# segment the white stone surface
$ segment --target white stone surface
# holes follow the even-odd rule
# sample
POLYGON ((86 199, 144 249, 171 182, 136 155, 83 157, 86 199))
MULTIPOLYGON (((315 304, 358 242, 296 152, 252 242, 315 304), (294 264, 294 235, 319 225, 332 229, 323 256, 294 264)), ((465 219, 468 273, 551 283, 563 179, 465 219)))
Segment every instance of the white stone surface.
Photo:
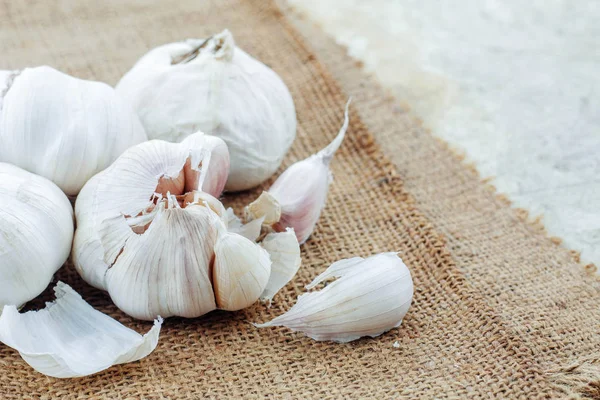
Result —
POLYGON ((567 247, 581 251, 583 260, 600 265, 600 2, 595 0, 562 1, 558 0, 467 0, 456 2, 429 0, 345 0, 288 0, 292 6, 320 25, 341 44, 348 47, 350 55, 360 60, 402 101, 408 103, 434 133, 465 153, 468 159, 475 162, 482 176, 494 176, 494 185, 518 206, 529 209, 533 215, 542 215, 549 234, 561 237, 567 247))

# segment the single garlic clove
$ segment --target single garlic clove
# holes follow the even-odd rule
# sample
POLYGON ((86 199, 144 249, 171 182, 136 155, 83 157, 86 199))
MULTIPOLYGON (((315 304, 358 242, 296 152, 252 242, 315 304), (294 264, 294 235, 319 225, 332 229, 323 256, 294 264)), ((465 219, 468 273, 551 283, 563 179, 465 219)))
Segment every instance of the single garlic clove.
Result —
POLYGON ((271 269, 271 273, 266 287, 260 297, 261 301, 265 301, 270 303, 275 294, 285 286, 296 274, 301 264, 300 247, 293 229, 289 228, 284 232, 269 233, 261 243, 262 247, 269 253, 272 262, 271 269))
POLYGON ((215 258, 213 270, 213 284, 218 308, 231 311, 239 310, 247 307, 256 302, 267 284, 271 270, 271 262, 268 252, 255 243, 240 235, 229 232, 220 236, 215 245, 215 258))
POLYGON ((64 264, 69 254, 73 236, 73 210, 67 197, 57 186, 45 178, 33 174, 10 164, 0 163, 0 314, 4 305, 13 305, 20 306, 39 295, 49 284, 55 272, 64 264))
POLYGON ((325 148, 316 154, 304 160, 295 163, 285 170, 266 193, 265 192, 256 200, 247 207, 248 218, 257 218, 263 216, 275 230, 281 231, 289 227, 293 228, 301 245, 304 243, 311 235, 325 205, 329 187, 332 178, 329 165, 335 153, 343 141, 349 122, 348 113, 350 99, 346 105, 344 123, 335 139, 325 148))
POLYGON ((357 257, 336 262, 314 280, 306 289, 312 288, 323 281, 335 277, 339 278, 321 290, 301 295, 295 305, 286 313, 266 323, 256 325, 260 327, 285 326, 295 331, 299 331, 316 340, 329 340, 342 343, 351 341, 364 336, 375 337, 399 325, 410 307, 413 295, 413 282, 409 269, 395 253, 382 253, 365 259, 357 257))
MULTIPOLYGON (((198 133, 189 136, 181 143, 193 147, 200 147, 209 151, 204 162, 209 165, 201 188, 205 192, 217 198, 221 195, 225 187, 228 177, 230 169, 230 157, 227 145, 221 138, 196 132, 198 133)), ((194 167, 187 162, 185 166, 186 186, 189 188, 195 185, 195 182, 193 172, 194 167)))
POLYGON ((129 72, 125 74, 116 87, 117 92, 131 104, 138 114, 150 138, 179 142, 198 129, 222 139, 227 143, 231 157, 231 171, 227 184, 227 190, 234 191, 252 188, 263 182, 276 172, 296 135, 296 114, 293 100, 286 85, 274 71, 236 46, 232 35, 227 29, 206 39, 192 39, 155 48, 141 58, 129 72))
POLYGON ((55 288, 56 300, 48 304, 45 309, 20 314, 14 305, 6 306, 0 316, 0 341, 17 350, 26 362, 37 371, 43 374, 58 378, 69 378, 87 376, 109 368, 114 365, 140 360, 150 354, 156 348, 162 322, 160 317, 154 321, 154 326, 143 336, 121 324, 112 318, 94 309, 87 303, 71 287, 59 281, 55 288))
POLYGON ((113 88, 103 83, 78 79, 46 66, 25 69, 10 79, 8 88, 0 94, 2 105, 0 112, 0 161, 10 163, 51 180, 68 195, 77 195, 84 184, 95 174, 106 168, 124 151, 131 146, 147 140, 146 134, 134 110, 116 94, 113 88))

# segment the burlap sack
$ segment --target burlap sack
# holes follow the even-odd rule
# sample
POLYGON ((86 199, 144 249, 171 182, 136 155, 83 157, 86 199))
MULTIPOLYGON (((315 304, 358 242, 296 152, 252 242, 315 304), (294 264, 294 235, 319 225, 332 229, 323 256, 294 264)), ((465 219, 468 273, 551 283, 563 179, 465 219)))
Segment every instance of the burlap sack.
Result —
MULTIPOLYGON (((114 84, 143 53, 157 45, 190 37, 201 37, 229 27, 240 46, 278 71, 293 93, 298 113, 298 137, 282 168, 320 149, 333 137, 341 124, 343 106, 349 93, 355 96, 349 133, 332 166, 335 177, 327 205, 314 235, 303 247, 303 265, 297 277, 274 300, 272 309, 259 304, 237 313, 217 312, 192 320, 173 318, 165 322, 157 350, 141 362, 114 367, 89 378, 62 380, 45 377, 33 371, 12 349, 0 345, 0 398, 251 398, 540 398, 600 395, 598 284, 568 252, 548 239, 539 227, 525 222, 455 157, 402 108, 385 97, 382 90, 314 27, 294 17, 292 22, 271 2, 232 1, 118 2, 5 2, 0 9, 1 69, 48 64, 79 77, 97 79, 114 84), (416 290, 413 305, 402 326, 374 339, 364 339, 345 345, 316 342, 285 329, 255 329, 249 322, 266 321, 291 307, 304 285, 336 259, 397 250, 412 271, 416 290)), ((107 295, 86 285, 68 265, 56 277, 69 283, 97 308, 142 333, 150 324, 133 320, 114 308, 107 295)), ((227 196, 223 202, 239 208, 260 193, 259 189, 237 196, 227 196)))

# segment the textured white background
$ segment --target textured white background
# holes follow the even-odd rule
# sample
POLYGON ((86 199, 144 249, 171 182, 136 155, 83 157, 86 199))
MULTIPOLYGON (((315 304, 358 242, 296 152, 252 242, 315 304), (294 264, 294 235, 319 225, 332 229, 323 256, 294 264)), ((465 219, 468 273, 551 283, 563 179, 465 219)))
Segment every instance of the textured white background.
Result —
POLYGON ((550 234, 561 237, 567 247, 581 251, 583 260, 600 264, 600 0, 561 0, 468 0, 452 2, 433 0, 345 0, 287 0, 294 8, 316 22, 339 43, 348 47, 350 55, 360 60, 402 101, 407 102, 431 130, 474 161, 483 177, 493 176, 495 186, 518 206, 529 209, 532 215, 541 215, 550 234))

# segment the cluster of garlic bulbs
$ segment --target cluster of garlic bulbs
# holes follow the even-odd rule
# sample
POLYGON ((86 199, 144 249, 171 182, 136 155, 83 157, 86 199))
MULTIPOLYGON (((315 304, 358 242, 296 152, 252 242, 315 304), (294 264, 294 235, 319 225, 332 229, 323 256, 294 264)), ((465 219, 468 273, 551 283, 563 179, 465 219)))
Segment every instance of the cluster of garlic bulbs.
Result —
MULTIPOLYGON (((21 71, 0 71, 0 342, 17 349, 25 361, 38 371, 59 378, 84 376, 147 356, 156 347, 163 319, 172 316, 195 318, 217 309, 236 311, 250 306, 259 300, 270 304, 275 295, 294 277, 302 264, 300 246, 310 237, 324 208, 332 175, 328 166, 344 138, 349 123, 347 102, 343 126, 328 147, 286 169, 268 190, 246 207, 245 223, 218 199, 225 190, 235 191, 255 187, 276 173, 296 134, 295 106, 288 89, 275 72, 237 47, 228 30, 207 38, 164 45, 149 52, 122 78, 115 90, 103 83, 78 79, 48 67, 27 68, 21 71), (55 287, 56 300, 42 310, 19 313, 20 306, 42 293, 70 254, 76 271, 89 284, 108 293, 118 309, 140 320, 154 320, 154 325, 144 337, 89 306, 71 287, 59 281, 55 287), (76 198, 75 213, 67 195, 76 198)), ((281 325, 303 332, 314 339, 344 342, 367 336, 376 336, 400 324, 410 305, 413 292, 411 274, 395 253, 384 253, 366 259, 355 258, 334 263, 307 288, 333 277, 340 278, 319 292, 304 294, 289 312, 260 327, 281 325)))

